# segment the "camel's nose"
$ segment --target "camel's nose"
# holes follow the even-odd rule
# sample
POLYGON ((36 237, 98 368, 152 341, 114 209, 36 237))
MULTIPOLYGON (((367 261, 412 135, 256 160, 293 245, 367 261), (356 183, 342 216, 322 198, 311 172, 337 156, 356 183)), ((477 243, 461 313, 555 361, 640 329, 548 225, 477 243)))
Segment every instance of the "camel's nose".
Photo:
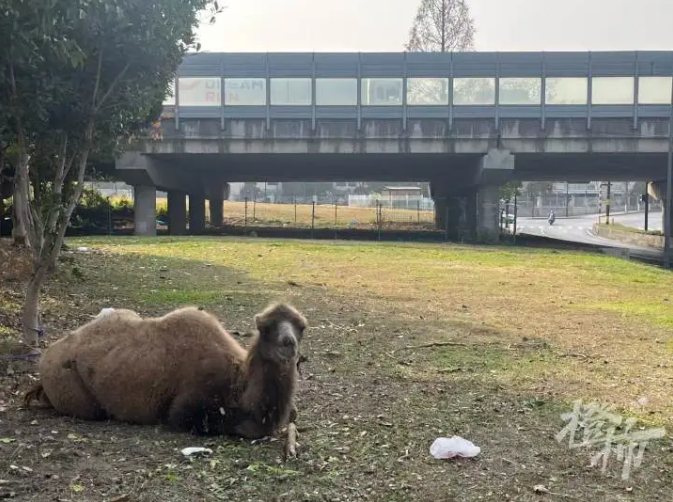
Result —
POLYGON ((295 346, 296 344, 294 337, 288 336, 285 337, 284 336, 281 342, 283 346, 288 347, 295 346))

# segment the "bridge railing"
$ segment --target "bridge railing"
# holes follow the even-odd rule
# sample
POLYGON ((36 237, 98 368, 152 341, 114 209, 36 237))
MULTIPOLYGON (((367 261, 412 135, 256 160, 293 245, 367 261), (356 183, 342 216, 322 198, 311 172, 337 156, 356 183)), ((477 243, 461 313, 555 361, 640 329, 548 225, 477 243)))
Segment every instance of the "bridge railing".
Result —
POLYGON ((673 51, 648 52, 552 53, 456 53, 322 54, 318 53, 276 54, 229 54, 210 53, 187 56, 180 68, 170 96, 165 101, 166 110, 178 123, 181 118, 221 119, 223 126, 226 119, 309 119, 356 119, 359 127, 364 118, 386 118, 407 120, 417 118, 457 119, 464 118, 493 118, 496 122, 508 118, 565 118, 598 118, 634 118, 634 126, 639 118, 669 117, 673 93, 673 51))

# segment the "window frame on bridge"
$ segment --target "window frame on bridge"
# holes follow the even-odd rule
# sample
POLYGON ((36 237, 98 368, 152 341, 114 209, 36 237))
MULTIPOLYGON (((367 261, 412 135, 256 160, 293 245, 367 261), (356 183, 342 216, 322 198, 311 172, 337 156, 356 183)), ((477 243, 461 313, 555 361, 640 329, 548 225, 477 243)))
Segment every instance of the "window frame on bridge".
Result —
POLYGON ((319 77, 315 79, 316 94, 315 100, 316 106, 357 106, 358 102, 358 81, 357 77, 319 77), (343 88, 337 92, 332 92, 335 88, 329 89, 330 85, 343 88), (335 99, 336 94, 340 95, 338 99, 335 99))
POLYGON ((270 95, 270 106, 311 106, 313 102, 312 79, 309 77, 273 77, 269 79, 270 95), (302 93, 301 99, 297 99, 298 93, 302 93), (281 99, 284 93, 287 95, 287 99, 281 99), (305 86, 305 90, 299 88, 305 86))

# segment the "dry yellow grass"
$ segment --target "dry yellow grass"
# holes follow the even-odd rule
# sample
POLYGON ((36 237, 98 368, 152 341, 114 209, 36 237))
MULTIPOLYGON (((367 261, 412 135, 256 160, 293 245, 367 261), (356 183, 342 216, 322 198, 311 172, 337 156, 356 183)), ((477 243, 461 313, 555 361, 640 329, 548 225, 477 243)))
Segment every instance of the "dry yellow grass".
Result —
MULTIPOLYGON (((238 224, 245 220, 246 212, 248 224, 253 225, 263 225, 267 224, 306 227, 310 226, 313 218, 315 228, 341 228, 349 226, 359 228, 370 228, 377 225, 377 209, 373 208, 346 206, 336 206, 332 204, 315 204, 315 211, 311 204, 303 204, 247 203, 236 201, 225 201, 224 206, 224 218, 226 222, 238 224)), ((434 212, 382 207, 381 212, 382 220, 384 225, 392 223, 410 225, 426 225, 434 222, 434 212)))
MULTIPOLYGON (((331 204, 316 204, 314 214, 312 204, 291 204, 251 202, 237 201, 225 201, 223 207, 223 215, 225 224, 236 225, 263 226, 267 225, 274 226, 310 227, 313 218, 315 228, 374 228, 377 224, 377 209, 373 207, 335 206, 331 204)), ((381 208, 382 226, 430 228, 434 223, 434 212, 414 209, 383 207, 381 208)), ((157 211, 166 210, 168 201, 164 198, 157 198, 157 211)), ((210 201, 206 200, 206 217, 210 222, 210 201)), ((121 200, 121 197, 112 197, 113 202, 121 200)))

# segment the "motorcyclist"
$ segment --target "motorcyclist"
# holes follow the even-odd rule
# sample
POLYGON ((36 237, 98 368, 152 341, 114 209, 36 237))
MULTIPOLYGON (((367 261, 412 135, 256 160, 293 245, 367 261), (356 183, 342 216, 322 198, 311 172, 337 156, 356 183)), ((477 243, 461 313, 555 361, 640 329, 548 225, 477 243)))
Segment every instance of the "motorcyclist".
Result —
POLYGON ((555 215, 553 211, 554 210, 550 210, 549 214, 548 215, 548 221, 551 226, 554 223, 555 219, 555 215))

